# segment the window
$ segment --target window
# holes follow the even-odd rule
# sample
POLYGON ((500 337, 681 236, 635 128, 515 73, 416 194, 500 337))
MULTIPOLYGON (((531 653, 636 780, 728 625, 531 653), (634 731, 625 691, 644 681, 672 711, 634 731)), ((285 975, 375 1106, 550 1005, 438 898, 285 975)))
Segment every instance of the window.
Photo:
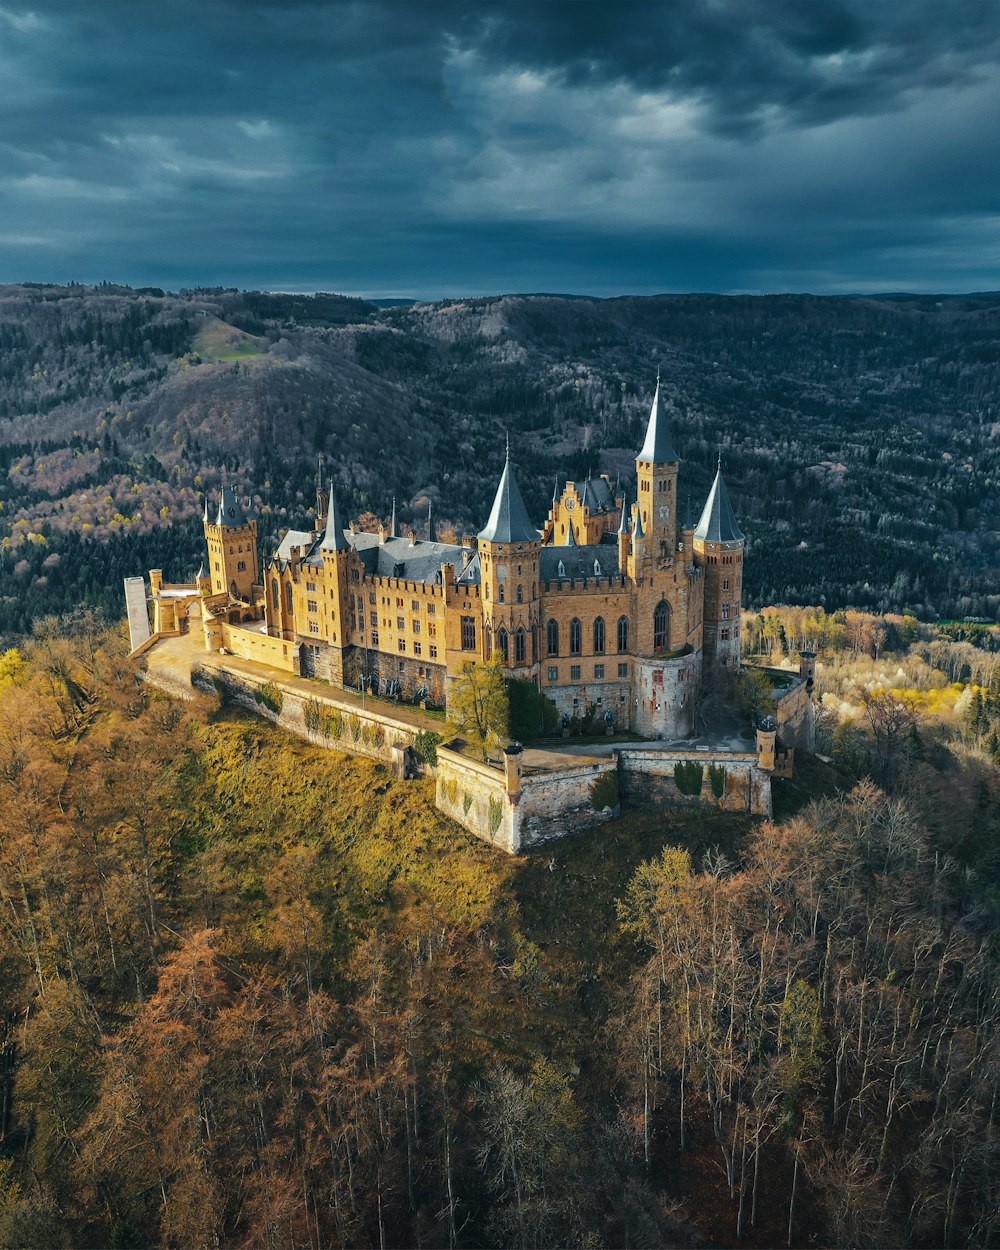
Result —
POLYGON ((378 621, 377 612, 371 612, 369 616, 371 628, 374 630, 378 628, 378 621))
POLYGON ((605 651, 605 623, 602 617, 595 618, 593 631, 594 637, 594 644, 593 649, 595 654, 603 654, 605 651))
POLYGON ((554 618, 550 618, 547 624, 546 630, 547 640, 547 653, 551 656, 557 656, 559 653, 559 628, 558 623, 554 618))
POLYGON ((287 583, 285 588, 286 592, 286 608, 289 614, 293 612, 293 590, 291 582, 287 583))
POLYGON ((463 650, 475 650, 476 646, 476 626, 475 619, 470 616, 463 616, 461 619, 461 635, 462 641, 461 645, 463 650))
POLYGON ((508 633, 505 627, 501 626, 498 630, 496 636, 496 649, 500 654, 505 664, 509 662, 509 638, 508 633))
POLYGON ((429 645, 429 655, 431 659, 437 658, 438 651, 436 645, 429 645))
POLYGON ((667 650, 669 645, 669 609, 665 600, 661 600, 654 611, 653 626, 654 635, 653 642, 654 652, 663 652, 667 650))
POLYGON ((428 633, 431 637, 436 635, 436 623, 432 622, 428 622, 428 633))
POLYGON ((595 577, 600 577, 602 572, 601 567, 599 560, 595 559, 593 567, 595 577))
POLYGON ((722 582, 722 590, 730 590, 730 578, 725 578, 722 582))
POLYGON ((420 621, 416 619, 412 621, 412 631, 415 633, 420 633, 421 626, 420 625, 420 621))
POLYGON ((571 621, 570 628, 570 655, 581 655, 582 645, 582 627, 579 619, 575 618, 571 621))
POLYGON ((399 652, 404 653, 406 652, 406 644, 405 640, 401 639, 398 642, 398 648, 399 652))
POLYGON ((505 602, 505 584, 502 582, 500 582, 498 588, 498 600, 501 604, 505 602))
POLYGON ((375 593, 369 593, 369 605, 375 606, 377 601, 375 593))
POLYGON ((519 604, 523 603, 523 587, 519 584, 516 589, 516 602, 519 604))
POLYGON ((619 653, 627 653, 629 649, 629 621, 628 617, 623 615, 619 618, 617 628, 617 648, 619 653))
POLYGON ((360 579, 359 572, 357 569, 351 569, 351 579, 353 583, 358 583, 360 579))
POLYGON ((405 631, 405 618, 401 616, 397 616, 397 631, 405 631))
POLYGON ((426 609, 428 615, 436 615, 436 607, 434 603, 429 603, 426 609))
POLYGON ((595 664, 594 673, 595 679, 603 679, 605 675, 605 666, 602 664, 595 664))
POLYGON ((379 635, 377 629, 373 629, 371 636, 371 644, 373 648, 378 648, 379 644, 379 635))
POLYGON ((722 604, 722 620, 728 620, 730 615, 730 603, 727 601, 722 604))
POLYGON ((280 607, 280 593, 278 579, 273 579, 271 584, 272 598, 273 605, 276 609, 280 607))
POLYGON ((411 611, 419 611, 419 602, 415 600, 411 600, 411 611))
POLYGON ((413 653, 418 656, 422 654, 422 644, 419 642, 414 642, 413 647, 413 653))
POLYGON ((318 602, 315 600, 307 600, 307 609, 309 613, 316 613, 318 610, 318 602))
POLYGON ((404 605, 404 600, 398 596, 396 599, 396 607, 401 609, 404 605))
POLYGON ((550 666, 547 671, 548 675, 548 680, 551 682, 557 682, 559 670, 557 666, 550 666))
POLYGON ((238 561, 237 567, 237 571, 242 572, 246 570, 246 562, 241 560, 242 561, 238 561))
POLYGON ((313 582, 306 582, 306 588, 307 592, 314 593, 316 592, 316 584, 313 582))
POLYGON ((565 564, 561 559, 558 563, 558 576, 560 579, 566 576, 565 564))
POLYGON ((619 678, 628 678, 628 663, 619 663, 618 668, 618 674, 619 678))
POLYGON ((720 636, 722 641, 729 641, 730 633, 729 629, 722 629, 720 636))
POLYGON ((575 681, 579 681, 581 677, 581 665, 572 665, 570 671, 570 678, 575 681))
POLYGON ((318 634, 320 631, 318 622, 310 622, 309 627, 310 633, 314 634, 318 634))
POLYGON ((526 663, 526 637, 524 628, 520 626, 516 631, 514 636, 515 648, 515 664, 520 665, 526 663))

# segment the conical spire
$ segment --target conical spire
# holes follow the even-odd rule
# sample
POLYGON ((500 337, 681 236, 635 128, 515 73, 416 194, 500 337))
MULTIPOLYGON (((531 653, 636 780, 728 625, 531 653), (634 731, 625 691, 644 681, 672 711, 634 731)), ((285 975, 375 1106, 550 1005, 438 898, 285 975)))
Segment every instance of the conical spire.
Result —
POLYGON ((557 476, 555 483, 553 495, 552 500, 553 509, 558 502, 559 496, 559 480, 557 476))
POLYGON ((720 454, 716 475, 694 536, 705 541, 714 542, 735 542, 744 540, 744 536, 738 526, 722 474, 720 454))
POLYGON ((569 523, 566 546, 578 546, 573 525, 571 518, 569 523))
POLYGON ((619 526, 617 531, 620 535, 628 533, 628 514, 627 491, 622 498, 622 506, 619 526))
POLYGON ((196 581, 202 579, 206 576, 205 572, 204 563, 203 560, 200 564, 199 569, 196 575, 196 581))
POLYGON ((334 497, 331 479, 329 494, 326 529, 321 545, 321 550, 331 550, 336 551, 347 550, 350 546, 345 535, 337 505, 334 497))
POLYGON ((664 463, 675 462, 679 459, 673 447, 669 424, 661 394, 660 374, 658 369, 656 386, 644 442, 637 459, 653 463, 664 463))
POLYGON ((396 499, 393 495, 390 528, 388 537, 393 538, 397 537, 397 522, 396 499))
POLYGON ((644 529, 642 523, 642 517, 641 508, 637 502, 635 509, 635 520, 633 530, 636 539, 644 537, 644 529))
POLYGON ((479 540, 488 542, 513 543, 538 541, 540 535, 531 522, 510 463, 508 442, 507 456, 489 519, 485 527, 478 535, 479 540))
POLYGON ((206 525, 210 523, 209 510, 209 501, 208 494, 206 491, 205 497, 203 521, 206 525))
POLYGON ((222 490, 216 524, 220 526, 239 527, 246 525, 246 519, 242 506, 236 493, 230 485, 224 483, 222 490))
POLYGON ((433 504, 430 500, 428 510, 428 541, 433 543, 437 541, 433 515, 433 504))

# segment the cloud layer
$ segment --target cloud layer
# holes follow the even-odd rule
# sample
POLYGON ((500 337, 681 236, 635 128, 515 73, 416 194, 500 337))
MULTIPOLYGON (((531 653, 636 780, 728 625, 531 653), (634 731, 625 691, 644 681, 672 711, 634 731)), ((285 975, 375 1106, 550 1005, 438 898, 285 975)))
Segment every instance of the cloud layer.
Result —
POLYGON ((670 3, 322 2, 216 0, 180 5, 56 1, 0 7, 0 67, 6 98, 0 117, 0 280, 118 280, 169 285, 215 284, 429 296, 512 290, 552 290, 603 293, 679 290, 968 290, 1000 287, 1000 126, 1000 8, 973 0, 871 4, 864 0, 674 0, 670 3))

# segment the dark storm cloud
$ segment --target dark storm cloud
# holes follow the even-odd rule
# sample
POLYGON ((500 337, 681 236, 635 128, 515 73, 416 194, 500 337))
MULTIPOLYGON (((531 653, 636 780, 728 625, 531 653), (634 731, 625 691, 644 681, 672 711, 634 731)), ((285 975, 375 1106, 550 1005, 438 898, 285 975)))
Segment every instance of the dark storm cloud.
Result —
POLYGON ((256 285, 426 294, 513 289, 587 290, 968 288, 1000 285, 998 222, 1000 12, 995 4, 675 0, 671 3, 424 3, 130 2, 16 3, 0 0, 0 277, 256 285))

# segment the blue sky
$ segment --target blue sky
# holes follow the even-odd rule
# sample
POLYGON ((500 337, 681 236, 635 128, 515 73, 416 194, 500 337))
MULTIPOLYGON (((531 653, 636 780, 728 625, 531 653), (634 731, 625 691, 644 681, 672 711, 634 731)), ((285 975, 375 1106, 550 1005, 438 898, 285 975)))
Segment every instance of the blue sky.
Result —
POLYGON ((675 0, 669 3, 420 2, 297 3, 293 0, 53 0, 25 4, 0 0, 0 281, 117 281, 168 286, 214 285, 431 297, 518 290, 606 294, 676 291, 954 291, 1000 289, 1000 6, 993 0, 675 0))

